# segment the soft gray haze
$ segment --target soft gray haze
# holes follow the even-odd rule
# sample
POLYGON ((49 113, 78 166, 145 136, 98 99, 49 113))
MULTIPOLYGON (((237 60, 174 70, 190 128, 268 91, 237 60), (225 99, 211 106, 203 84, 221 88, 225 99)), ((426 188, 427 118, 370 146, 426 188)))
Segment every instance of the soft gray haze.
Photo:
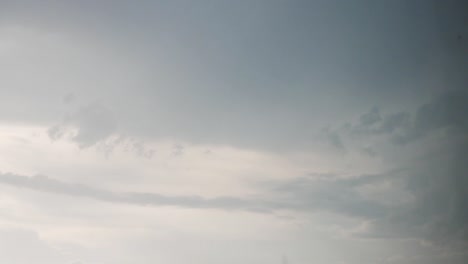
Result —
POLYGON ((260 264, 265 263, 310 264, 465 264, 468 258, 468 4, 462 0, 340 0, 282 1, 278 0, 124 1, 0 1, 0 263, 17 264, 260 264))

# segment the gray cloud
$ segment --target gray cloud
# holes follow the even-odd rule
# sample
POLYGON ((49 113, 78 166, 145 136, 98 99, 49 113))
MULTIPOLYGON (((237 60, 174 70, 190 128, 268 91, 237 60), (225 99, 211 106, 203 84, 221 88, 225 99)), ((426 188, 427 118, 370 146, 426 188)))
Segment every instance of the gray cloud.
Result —
POLYGON ((204 198, 197 196, 170 196, 153 193, 137 193, 133 192, 123 193, 119 193, 91 187, 86 185, 65 183, 45 176, 36 176, 30 177, 17 175, 9 173, 2 173, 0 176, 1 183, 34 190, 52 193, 90 198, 107 202, 122 203, 126 203, 138 205, 157 206, 174 206, 194 208, 208 208, 228 210, 268 211, 268 207, 265 203, 233 197, 204 198))
POLYGON ((414 206, 396 214, 391 218, 394 222, 403 226, 417 230, 423 228, 425 238, 444 243, 448 243, 454 241, 463 241, 468 246, 468 151, 468 140, 463 142, 458 142, 436 153, 415 165, 413 172, 408 179, 408 189, 416 196, 416 202, 414 206))
POLYGON ((275 192, 279 193, 284 201, 293 201, 290 206, 299 210, 326 210, 359 218, 364 219, 370 223, 369 229, 357 235, 361 237, 398 238, 408 238, 429 241, 450 250, 468 253, 463 250, 468 244, 468 141, 435 154, 429 159, 419 160, 407 168, 376 175, 365 175, 357 177, 342 179, 330 176, 316 179, 308 177, 299 178, 279 184, 275 183, 274 187, 275 192), (364 196, 358 191, 367 186, 371 187, 381 185, 392 186, 384 193, 379 193, 385 200, 375 200, 371 197, 364 196), (403 191, 410 199, 388 205, 389 200, 400 200, 403 191))
POLYGON ((117 123, 111 111, 107 108, 99 104, 95 103, 96 104, 91 104, 81 109, 75 114, 69 117, 68 121, 77 126, 78 132, 73 138, 74 141, 78 143, 80 147, 84 148, 95 144, 100 141, 105 139, 115 132, 117 128, 117 123))
POLYGON ((370 126, 376 123, 377 122, 381 121, 382 118, 381 117, 379 109, 377 107, 373 107, 368 113, 363 114, 360 118, 360 124, 363 126, 370 126))
MULTIPOLYGON (((350 126, 351 135, 379 136, 383 135, 390 136, 392 142, 399 144, 404 145, 425 137, 433 132, 444 129, 447 133, 464 133, 468 128, 468 122, 466 116, 468 112, 468 91, 459 89, 457 90, 449 90, 435 97, 429 102, 422 105, 413 113, 407 112, 400 112, 388 114, 382 117, 378 108, 373 108, 367 113, 361 115, 357 124, 350 126)), ((334 134, 339 133, 334 130, 334 134)))
POLYGON ((341 152, 345 152, 346 148, 341 136, 339 132, 329 127, 324 128, 326 129, 322 129, 321 133, 320 138, 327 142, 329 146, 333 147, 332 148, 341 152))
MULTIPOLYGON (((373 202, 362 199, 352 188, 365 180, 363 179, 341 180, 332 180, 310 181, 306 178, 300 178, 284 182, 271 182, 273 197, 268 200, 264 200, 251 198, 247 199, 229 196, 210 198, 205 198, 198 196, 170 196, 153 193, 121 192, 114 192, 84 185, 67 183, 41 175, 29 177, 3 172, 0 176, 0 183, 7 184, 22 188, 27 188, 33 190, 66 195, 90 198, 102 201, 116 203, 124 203, 147 206, 175 206, 191 208, 202 208, 228 210, 244 210, 256 212, 269 213, 279 210, 293 210, 306 211, 325 210, 360 217, 376 217, 383 213, 383 209, 373 202)), ((364 178, 369 178, 373 180, 373 176, 365 176, 364 178)))
POLYGON ((468 90, 449 90, 435 97, 430 101, 418 107, 414 113, 402 112, 387 115, 378 121, 376 109, 362 116, 359 123, 352 128, 352 133, 369 136, 384 136, 395 146, 392 150, 396 156, 405 155, 411 160, 406 163, 406 176, 402 178, 405 182, 405 188, 414 198, 413 202, 394 208, 382 217, 375 218, 371 221, 372 227, 368 235, 380 237, 406 237, 424 239, 440 245, 457 245, 461 248, 468 246, 468 138, 468 90), (421 156, 415 156, 407 151, 415 149, 402 148, 403 144, 408 147, 417 146, 427 151, 421 156))
POLYGON ((440 246, 463 252, 461 245, 454 249, 453 246, 468 243, 468 215, 466 209, 468 199, 467 165, 462 165, 461 161, 467 162, 466 148, 463 153, 455 153, 447 159, 451 160, 456 157, 463 160, 454 161, 458 166, 449 166, 443 162, 445 168, 441 169, 441 164, 433 161, 427 161, 410 170, 397 170, 384 174, 342 178, 332 175, 302 177, 287 181, 265 183, 273 195, 270 200, 248 199, 229 197, 204 198, 197 196, 169 196, 153 193, 114 192, 78 184, 65 183, 45 176, 29 177, 5 173, 0 174, 0 182, 18 187, 47 192, 89 198, 114 203, 125 203, 146 206, 175 206, 189 208, 232 210, 242 210, 265 213, 272 213, 277 210, 310 211, 328 211, 370 221, 371 225, 368 229, 356 235, 360 237, 401 238, 421 239, 435 242, 440 246), (415 197, 415 202, 391 206, 368 198, 359 193, 359 187, 404 180, 406 189, 415 197), (440 173, 445 173, 445 177, 440 177, 440 173), (456 168, 452 172, 450 168, 456 168))
MULTIPOLYGON (((372 178, 374 181, 378 179, 391 182, 404 180, 403 189, 413 197, 410 201, 390 208, 362 198, 356 192, 355 187, 371 184, 368 177, 360 177, 359 183, 345 181, 327 182, 313 181, 302 179, 286 184, 282 189, 298 199, 317 202, 324 202, 324 207, 333 208, 337 210, 366 218, 372 223, 365 236, 388 238, 411 238, 424 240, 468 255, 465 249, 468 245, 468 137, 468 91, 459 90, 448 90, 417 108, 415 112, 399 112, 382 116, 376 107, 361 116, 357 124, 349 126, 344 131, 334 130, 330 135, 341 135, 347 131, 354 135, 364 135, 367 142, 374 142, 369 139, 383 136, 391 141, 386 142, 397 146, 391 149, 395 156, 403 155, 409 159, 406 165, 401 164, 397 166, 405 166, 404 174, 372 178), (401 145, 417 146, 427 151, 421 156, 414 156, 413 148, 400 148, 401 145)), ((366 147, 372 149, 372 153, 386 151, 385 144, 366 147)))
POLYGON ((174 144, 172 148, 172 155, 175 156, 179 156, 183 155, 184 151, 184 146, 180 144, 174 144))
MULTIPOLYGON (((92 1, 27 1, 2 1, 0 11, 0 119, 2 125, 19 124, 37 128, 49 127, 48 134, 52 141, 67 138, 81 148, 92 148, 108 154, 118 147, 151 159, 154 152, 144 141, 172 140, 197 145, 220 146, 270 153, 289 161, 290 152, 313 157, 319 154, 330 171, 348 166, 356 171, 402 168, 406 170, 376 175, 360 175, 351 179, 333 176, 318 179, 313 176, 269 183, 257 189, 270 199, 229 197, 208 198, 186 195, 167 196, 156 193, 115 192, 91 186, 68 183, 46 177, 29 177, 12 174, 0 174, 0 181, 4 184, 46 192, 94 199, 101 201, 139 205, 257 211, 272 213, 279 210, 312 211, 329 211, 371 223, 361 235, 370 237, 422 239, 451 247, 457 244, 467 246, 467 163, 468 105, 466 63, 466 0, 359 1, 232 1, 140 1, 136 4, 125 1, 100 2, 92 1), (58 118, 65 113, 72 113, 58 123, 58 118), (329 124, 337 129, 319 130, 329 124), (350 126, 338 126, 355 118, 350 126), (96 100, 103 103, 85 104, 96 100)), ((51 164, 37 164, 24 156, 24 160, 4 161, 12 171, 40 171, 51 164)), ((176 168, 190 151, 174 145, 173 154, 182 156, 173 164, 176 168)), ((91 163, 77 161, 78 171, 102 171, 91 163)), ((49 158, 48 146, 41 143, 37 152, 49 158)), ((315 255, 296 261, 291 253, 291 262, 311 263, 315 255)), ((12 154, 32 151, 15 145, 12 154)), ((140 252, 128 256, 151 261, 140 252)), ((181 249, 175 242, 173 256, 178 257, 181 249)), ((51 168, 50 175, 67 173, 66 168, 56 172, 51 168)), ((348 241, 344 248, 354 251, 353 242, 348 241)), ((299 245, 309 252, 311 247, 305 242, 299 245)), ((119 167, 118 174, 133 169, 119 167)), ((129 174, 128 183, 139 180, 129 174)), ((185 262, 165 258, 171 263, 185 262)), ((193 258, 193 263, 207 263, 193 258)), ((391 249, 390 242, 381 248, 391 249)), ((404 257, 394 262, 405 262, 404 257)))
POLYGON ((47 133, 50 139, 54 141, 57 140, 58 140, 64 136, 66 132, 66 129, 63 127, 59 125, 55 125, 51 127, 47 130, 47 133))
POLYGON ((349 179, 342 179, 334 177, 315 179, 308 177, 297 178, 286 182, 278 183, 274 183, 273 191, 291 203, 291 208, 307 211, 312 210, 323 210, 365 219, 373 219, 385 216, 385 212, 391 209, 387 206, 376 201, 370 200, 359 194, 357 187, 367 184, 370 184, 384 180, 387 177, 383 175, 362 175, 357 177, 349 179))
POLYGON ((398 112, 400 113, 391 114, 387 116, 384 118, 382 123, 374 132, 378 134, 385 134, 392 133, 400 129, 404 129, 408 127, 410 120, 410 116, 408 113, 402 112, 398 112))
POLYGON ((362 135, 366 136, 379 135, 386 135, 391 134, 397 131, 408 129, 411 121, 410 119, 411 115, 406 112, 401 112, 390 114, 385 115, 382 117, 378 108, 372 108, 369 112, 364 114, 360 116, 358 123, 352 127, 350 127, 352 135, 362 135))
POLYGON ((119 192, 114 192, 84 185, 67 183, 44 176, 24 176, 3 172, 0 176, 0 183, 7 184, 22 188, 58 194, 90 198, 107 202, 152 206, 175 206, 191 208, 208 208, 226 210, 243 210, 266 213, 271 213, 277 210, 311 211, 324 210, 361 218, 373 218, 382 217, 387 208, 381 204, 365 199, 357 193, 355 187, 382 180, 384 176, 378 175, 361 176, 351 179, 331 179, 326 177, 319 180, 312 180, 308 177, 297 178, 292 180, 263 183, 271 187, 267 190, 274 196, 265 201, 259 198, 241 198, 228 196, 211 198, 205 198, 198 196, 170 196, 153 193, 119 192))
MULTIPOLYGON (((166 138, 173 137, 195 142, 229 144, 243 147, 269 149, 305 149, 312 133, 334 120, 343 119, 369 105, 383 106, 404 100, 420 100, 419 96, 426 88, 420 85, 400 85, 400 81, 412 76, 420 77, 420 59, 440 52, 439 47, 426 44, 442 42, 433 30, 427 30, 434 23, 432 5, 394 3, 370 7, 378 16, 369 17, 363 1, 355 5, 338 5, 323 1, 319 4, 296 1, 286 5, 278 1, 260 1, 256 6, 246 2, 222 1, 216 4, 205 4, 211 8, 202 8, 187 1, 159 2, 145 1, 136 6, 121 1, 113 6, 48 2, 40 5, 33 3, 29 5, 11 4, 5 15, 5 23, 72 35, 73 42, 52 40, 45 43, 41 54, 65 59, 50 62, 44 67, 40 67, 44 62, 39 55, 32 60, 20 52, 11 61, 25 60, 34 70, 8 67, 9 72, 14 70, 35 76, 38 68, 47 70, 35 85, 19 83, 15 80, 5 79, 4 87, 20 87, 1 94, 3 98, 13 98, 2 101, 0 114, 25 121, 51 124, 63 105, 52 103, 63 99, 57 97, 71 90, 83 101, 106 98, 106 105, 119 120, 119 129, 127 134, 138 137, 166 138), (14 112, 10 102, 18 102, 30 108, 24 111, 14 112), (51 73, 60 72, 60 82, 50 83, 50 79, 59 79, 51 73), (418 9, 423 15, 416 18, 411 10, 418 9), (67 46, 58 54, 56 47, 67 46), (177 10, 187 10, 183 15, 177 10), (78 51, 78 56, 68 57, 78 51), (334 15, 323 16, 327 12, 334 15)), ((91 119, 85 109, 78 121, 82 124, 82 132, 74 139, 84 147, 91 145, 114 129, 114 125, 102 110, 93 108, 100 120, 91 119)))
POLYGON ((117 131, 117 122, 112 112, 106 107, 98 103, 93 103, 81 108, 71 115, 67 115, 62 123, 53 126, 48 129, 48 135, 53 140, 57 140, 63 137, 67 132, 68 127, 71 126, 77 130, 76 134, 71 137, 71 139, 78 144, 80 148, 86 148, 92 146, 101 141, 105 140, 117 131))
MULTIPOLYGON (((468 178, 468 144, 466 136, 467 127, 466 118, 468 97, 466 92, 461 90, 450 91, 419 107, 413 116, 406 112, 386 115, 380 120, 374 116, 366 119, 359 124, 375 129, 369 131, 375 135, 386 135, 394 138, 398 136, 405 139, 402 143, 408 144, 423 138, 436 131, 444 130, 446 141, 438 144, 436 150, 431 150, 430 155, 414 159, 405 169, 380 175, 366 175, 350 178, 323 177, 318 179, 311 177, 303 177, 288 181, 267 183, 274 198, 267 201, 252 199, 242 199, 234 197, 221 197, 208 199, 196 196, 167 196, 149 193, 116 193, 80 185, 69 184, 44 177, 25 177, 9 174, 1 175, 0 180, 4 183, 45 191, 70 195, 89 197, 103 201, 144 205, 169 205, 196 208, 208 208, 270 212, 283 209, 305 211, 326 210, 368 220, 372 224, 363 236, 425 239, 440 244, 451 245, 468 243, 468 178), (413 197, 411 201, 390 206, 362 195, 359 191, 360 187, 395 181, 404 181, 403 189, 413 197)), ((371 110, 372 115, 376 115, 375 110, 371 110)))
POLYGON ((122 147, 124 151, 133 153, 140 157, 151 158, 156 151, 150 147, 142 140, 119 134, 117 119, 112 111, 102 104, 96 102, 85 105, 71 114, 66 115, 61 123, 49 127, 47 131, 49 138, 53 141, 59 140, 66 137, 83 149, 95 146, 97 150, 101 151, 107 156, 111 154, 116 147, 122 147))
POLYGON ((426 136, 432 132, 437 130, 444 129, 458 133, 466 133, 468 130, 468 121, 467 117, 468 113, 468 90, 451 90, 437 97, 430 102, 421 106, 414 116, 411 126, 400 134, 395 136, 394 141, 401 144, 405 144, 426 136))
POLYGON ((420 160, 412 166, 382 174, 353 176, 344 178, 337 175, 311 175, 284 181, 261 182, 263 189, 269 193, 269 199, 229 197, 204 198, 199 196, 170 196, 154 193, 114 192, 84 185, 67 183, 44 176, 29 177, 7 173, 0 174, 0 182, 18 187, 58 194, 89 198, 112 203, 125 203, 146 206, 175 206, 189 208, 232 210, 241 210, 265 213, 273 213, 278 210, 287 210, 308 212, 317 211, 328 211, 368 221, 372 224, 368 229, 358 235, 362 237, 401 238, 423 239, 441 244, 442 240, 447 245, 468 243, 468 216, 467 212, 468 184, 466 176, 468 172, 468 143, 442 151, 429 160, 420 160), (376 200, 362 193, 362 188, 383 185, 392 186, 387 191, 388 198, 384 200, 376 200), (401 191, 408 193, 412 199, 391 204, 388 200, 398 200, 401 191), (396 188, 402 188, 399 192, 396 188))

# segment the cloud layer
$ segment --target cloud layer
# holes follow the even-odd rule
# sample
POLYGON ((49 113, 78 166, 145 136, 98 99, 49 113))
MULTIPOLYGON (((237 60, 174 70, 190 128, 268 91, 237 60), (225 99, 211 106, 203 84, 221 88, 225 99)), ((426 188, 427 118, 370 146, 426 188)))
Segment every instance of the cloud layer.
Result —
POLYGON ((466 0, 352 1, 284 1, 274 0, 242 1, 118 1, 0 1, 0 171, 0 263, 67 263, 79 264, 177 263, 281 263, 281 255, 291 264, 311 263, 464 264, 468 258, 468 136, 468 120, 466 0))

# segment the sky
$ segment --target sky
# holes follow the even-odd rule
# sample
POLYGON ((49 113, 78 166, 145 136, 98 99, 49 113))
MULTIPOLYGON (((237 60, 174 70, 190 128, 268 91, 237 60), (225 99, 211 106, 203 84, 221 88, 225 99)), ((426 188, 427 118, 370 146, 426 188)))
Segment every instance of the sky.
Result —
POLYGON ((152 264, 156 263, 191 264, 239 263, 326 264, 464 264, 468 259, 468 32, 467 2, 460 0, 376 0, 319 0, 301 1, 260 0, 50 1, 0 0, 0 263, 23 264, 152 264))

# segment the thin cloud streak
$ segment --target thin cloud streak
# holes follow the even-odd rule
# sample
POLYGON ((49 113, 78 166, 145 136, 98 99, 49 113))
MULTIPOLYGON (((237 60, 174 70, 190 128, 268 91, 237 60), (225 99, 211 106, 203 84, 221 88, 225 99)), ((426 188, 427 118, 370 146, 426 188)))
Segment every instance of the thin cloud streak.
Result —
POLYGON ((176 206, 190 208, 223 209, 224 210, 242 210, 258 212, 269 212, 267 203, 226 196, 211 198, 205 198, 198 196, 169 196, 156 193, 122 192, 114 192, 81 184, 67 183, 41 175, 31 177, 18 175, 10 173, 0 173, 0 183, 11 185, 17 187, 50 193, 89 198, 112 203, 123 203, 147 206, 176 206))
POLYGON ((195 195, 182 195, 170 196, 157 193, 139 192, 115 192, 80 184, 68 183, 42 175, 32 176, 26 176, 9 173, 0 173, 0 183, 42 192, 88 198, 113 203, 122 203, 145 206, 175 206, 185 208, 212 209, 235 211, 245 211, 259 213, 274 214, 281 210, 306 212, 323 211, 329 211, 341 214, 364 219, 372 219, 383 217, 385 211, 389 209, 384 205, 363 197, 356 191, 355 187, 387 179, 388 175, 362 175, 356 178, 348 179, 325 179, 317 181, 302 177, 284 181, 274 181, 263 184, 270 186, 265 189, 270 195, 268 199, 263 199, 259 196, 255 197, 242 198, 231 196, 222 196, 211 198, 206 198, 195 195))

